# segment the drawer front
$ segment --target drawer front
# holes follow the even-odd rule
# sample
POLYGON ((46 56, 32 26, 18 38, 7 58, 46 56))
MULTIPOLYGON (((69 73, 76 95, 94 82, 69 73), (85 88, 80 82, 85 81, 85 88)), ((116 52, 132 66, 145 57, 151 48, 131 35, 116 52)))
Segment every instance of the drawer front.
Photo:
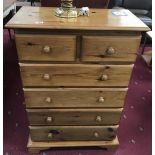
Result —
POLYGON ((107 125, 118 124, 119 122, 122 110, 122 108, 117 108, 119 109, 27 109, 28 115, 28 117, 30 125, 107 125))
POLYGON ((30 126, 30 131, 31 139, 34 141, 65 141, 84 140, 112 140, 114 139, 116 135, 116 131, 118 127, 117 125, 115 126, 43 126, 45 127, 37 126, 30 126))
POLYGON ((106 62, 134 62, 135 60, 137 51, 139 47, 141 37, 139 36, 85 36, 83 37, 82 46, 82 59, 83 61, 106 62))
POLYGON ((124 86, 128 86, 129 81, 131 72, 133 67, 133 65, 96 65, 70 64, 20 64, 21 68, 21 73, 24 87, 35 86, 44 86, 48 87, 53 86, 93 86, 97 87, 98 86, 108 86, 112 87, 117 86, 121 87, 124 86))
POLYGON ((25 101, 27 108, 51 107, 53 108, 70 107, 112 107, 116 108, 119 107, 123 107, 125 96, 126 96, 127 88, 48 88, 25 88, 24 91, 25 97, 25 101))
POLYGON ((76 36, 50 35, 32 35, 20 34, 16 34, 16 43, 19 59, 21 61, 73 61, 75 60, 76 50, 76 36))

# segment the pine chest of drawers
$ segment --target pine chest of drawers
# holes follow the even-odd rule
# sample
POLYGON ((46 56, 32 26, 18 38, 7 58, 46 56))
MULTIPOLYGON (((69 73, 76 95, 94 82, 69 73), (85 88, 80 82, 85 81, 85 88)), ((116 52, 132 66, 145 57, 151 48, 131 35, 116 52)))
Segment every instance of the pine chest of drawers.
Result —
POLYGON ((23 86, 27 114, 29 122, 30 135, 28 143, 29 152, 36 152, 53 147, 88 146, 99 146, 105 148, 117 147, 118 141, 116 134, 124 103, 133 66, 139 46, 141 38, 141 33, 150 29, 127 10, 123 10, 128 16, 117 16, 113 14, 113 10, 95 9, 90 9, 90 17, 81 17, 69 19, 59 18, 54 16, 54 8, 22 7, 19 11, 9 22, 6 27, 15 29, 15 37, 23 86))

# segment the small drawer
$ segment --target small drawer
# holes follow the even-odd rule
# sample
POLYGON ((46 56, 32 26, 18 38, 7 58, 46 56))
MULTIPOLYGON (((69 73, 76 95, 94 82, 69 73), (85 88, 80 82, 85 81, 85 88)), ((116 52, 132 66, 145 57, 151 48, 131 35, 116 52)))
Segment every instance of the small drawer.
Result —
POLYGON ((83 36, 82 47, 82 61, 95 62, 134 62, 136 57, 136 54, 138 50, 140 43, 141 37, 139 36, 83 36))
POLYGON ((118 125, 114 126, 42 126, 29 126, 30 130, 31 139, 34 141, 68 141, 83 140, 87 141, 94 140, 94 141, 105 140, 107 141, 112 140, 116 137, 116 133, 118 126, 118 125))
POLYGON ((97 107, 95 108, 102 107, 100 108, 109 107, 114 108, 123 107, 124 103, 125 95, 126 97, 127 88, 24 88, 25 100, 25 101, 27 108, 36 108, 47 107, 51 108, 72 107, 93 107, 91 108, 97 107))
POLYGON ((31 125, 111 125, 115 124, 115 125, 119 123, 120 118, 122 110, 122 108, 119 108, 115 109, 27 109, 28 117, 30 126, 31 125))
POLYGON ((30 86, 38 87, 42 87, 63 86, 68 86, 66 87, 73 86, 87 86, 92 87, 90 86, 99 87, 118 87, 116 86, 123 87, 127 87, 129 82, 130 76, 133 66, 134 65, 96 65, 76 64, 26 64, 20 63, 21 75, 22 75, 23 85, 26 87, 32 87, 30 86))
POLYGON ((73 61, 75 60, 76 50, 76 36, 58 35, 49 35, 25 34, 16 34, 16 45, 18 53, 19 59, 21 61, 73 61))

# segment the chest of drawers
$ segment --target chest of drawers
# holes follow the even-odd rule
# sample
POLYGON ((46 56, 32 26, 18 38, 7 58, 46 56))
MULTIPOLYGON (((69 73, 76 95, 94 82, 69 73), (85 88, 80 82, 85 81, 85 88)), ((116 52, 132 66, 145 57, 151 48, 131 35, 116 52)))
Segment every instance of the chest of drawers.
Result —
POLYGON ((116 133, 119 126, 119 122, 123 108, 130 78, 137 51, 139 47, 142 32, 149 30, 149 28, 127 10, 122 10, 126 12, 127 16, 117 16, 113 15, 112 10, 96 9, 91 9, 90 17, 79 17, 76 19, 66 19, 55 17, 53 13, 55 8, 23 7, 9 22, 6 27, 15 28, 15 37, 23 86, 27 114, 29 122, 30 135, 28 143, 29 152, 36 152, 53 147, 58 147, 99 146, 105 148, 117 147, 118 143, 116 133))

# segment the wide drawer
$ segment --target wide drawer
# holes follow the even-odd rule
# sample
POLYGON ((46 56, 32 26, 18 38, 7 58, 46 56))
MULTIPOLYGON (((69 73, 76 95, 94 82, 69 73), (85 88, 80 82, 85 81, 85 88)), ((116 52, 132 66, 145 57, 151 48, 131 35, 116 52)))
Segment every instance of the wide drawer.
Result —
POLYGON ((105 140, 113 140, 115 137, 118 126, 117 125, 115 126, 42 126, 29 126, 30 130, 31 139, 34 141, 65 141, 84 140, 105 140))
POLYGON ((137 51, 139 47, 141 37, 139 36, 83 36, 82 45, 82 60, 85 61, 100 62, 98 61, 109 62, 134 62, 135 60, 137 51))
POLYGON ((20 64, 21 73, 24 87, 28 87, 33 86, 37 87, 42 86, 46 87, 55 86, 90 86, 103 86, 108 86, 112 87, 117 86, 121 87, 124 86, 124 87, 128 86, 129 81, 131 72, 133 67, 133 65, 96 65, 76 64, 20 64))
POLYGON ((119 107, 123 107, 125 96, 126 96, 127 88, 24 88, 25 100, 26 106, 29 108, 49 107, 55 108, 80 107, 87 107, 91 108, 98 107, 112 107, 116 108, 119 107))
POLYGON ((28 117, 30 126, 31 125, 109 125, 118 124, 119 122, 122 110, 122 108, 119 108, 115 109, 27 109, 28 117))
POLYGON ((43 35, 31 34, 33 35, 27 34, 16 34, 16 43, 18 54, 19 60, 22 61, 73 61, 75 60, 76 50, 76 36, 62 35, 43 35))

